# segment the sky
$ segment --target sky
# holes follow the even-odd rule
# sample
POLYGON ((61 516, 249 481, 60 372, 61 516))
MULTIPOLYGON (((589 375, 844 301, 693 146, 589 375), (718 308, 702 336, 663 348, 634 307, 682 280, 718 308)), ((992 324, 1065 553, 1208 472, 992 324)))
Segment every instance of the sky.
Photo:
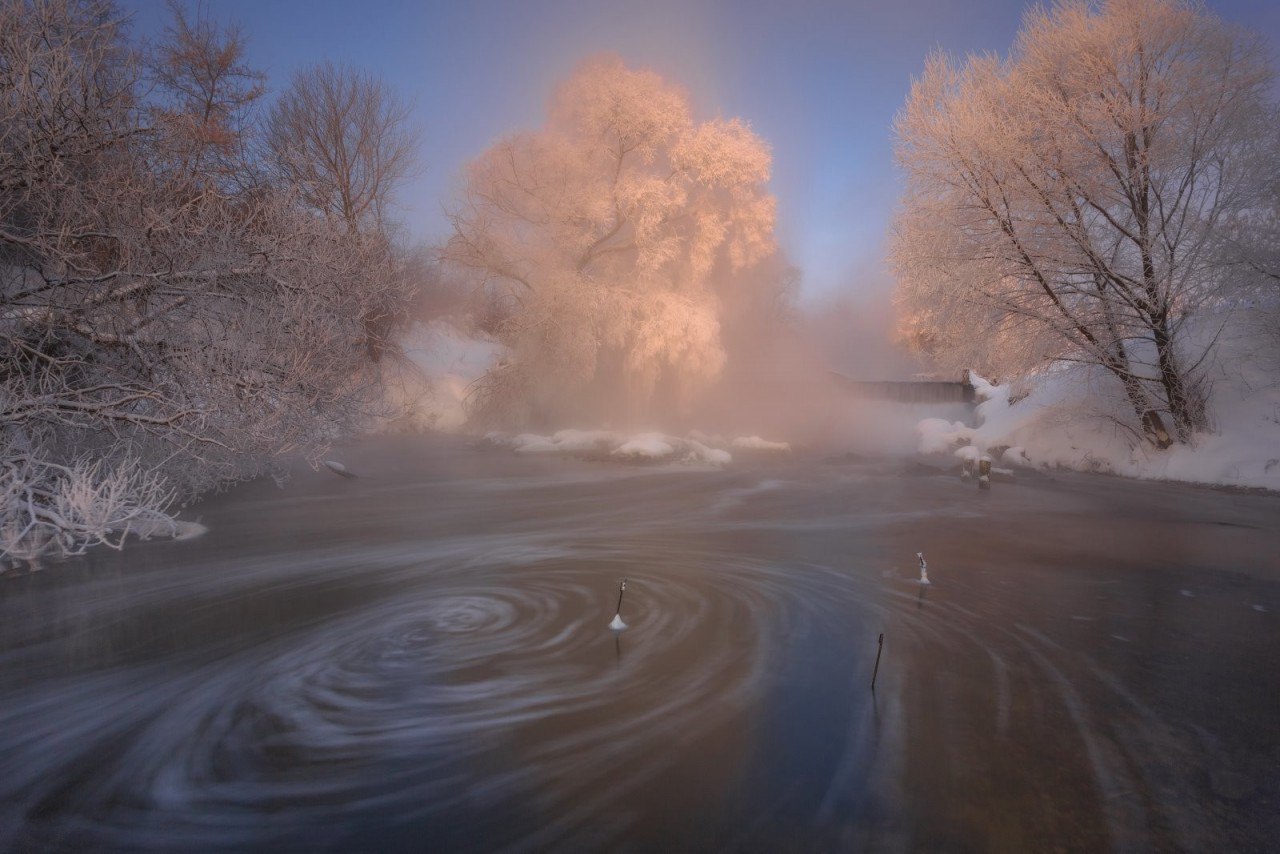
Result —
MULTIPOLYGON (((859 0, 706 2, 702 0, 537 0, 432 2, 428 0, 204 0, 204 10, 218 22, 240 22, 247 36, 250 62, 267 73, 272 91, 283 89, 294 71, 326 58, 377 74, 414 103, 413 122, 420 136, 420 170, 402 191, 401 215, 410 238, 434 242, 449 235, 444 209, 456 192, 463 166, 505 133, 539 126, 552 90, 585 56, 612 51, 632 65, 651 68, 689 90, 697 117, 742 117, 773 147, 772 190, 777 197, 779 241, 803 273, 802 295, 811 301, 838 294, 858 299, 882 299, 891 284, 884 262, 888 226, 900 185, 892 154, 892 122, 927 54, 938 48, 958 54, 1008 51, 1027 3, 1016 0, 859 0)), ((1207 4, 1224 19, 1263 34, 1275 55, 1280 42, 1280 0, 1213 0, 1207 4)), ((133 13, 136 35, 157 34, 168 15, 161 0, 121 0, 122 8, 133 13)))

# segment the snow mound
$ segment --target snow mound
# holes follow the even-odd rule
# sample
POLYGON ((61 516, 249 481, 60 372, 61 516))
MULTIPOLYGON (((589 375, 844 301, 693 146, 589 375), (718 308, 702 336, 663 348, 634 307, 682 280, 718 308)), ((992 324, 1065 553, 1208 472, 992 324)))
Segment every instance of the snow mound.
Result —
POLYGON ((667 442, 664 435, 656 433, 638 434, 632 437, 616 448, 611 452, 616 456, 624 456, 658 458, 666 457, 675 453, 675 448, 672 444, 667 442))
POLYGON ((731 443, 734 448, 746 450, 753 450, 787 452, 791 450, 789 442, 780 442, 767 440, 755 435, 750 436, 735 438, 731 443))
POLYGON ((653 461, 676 461, 684 463, 723 466, 733 461, 729 451, 712 447, 694 438, 683 438, 656 432, 649 432, 629 435, 610 431, 565 429, 548 436, 527 433, 511 436, 497 432, 488 433, 483 439, 488 443, 509 449, 521 454, 547 454, 584 455, 642 462, 653 461))
POLYGON ((181 541, 193 539, 208 533, 208 528, 200 523, 180 520, 176 520, 174 524, 174 530, 173 539, 181 541))
MULTIPOLYGON (((198 522, 166 518, 164 519, 144 519, 134 520, 129 523, 127 530, 141 539, 148 540, 153 538, 170 539, 180 541, 191 540, 208 533, 208 528, 198 522)), ((120 531, 124 530, 123 526, 114 530, 120 531)))
POLYGON ((552 439, 535 434, 520 434, 511 441, 511 446, 518 453, 527 454, 558 453, 562 450, 552 439))
POLYGON ((685 441, 686 449, 686 459, 693 461, 701 461, 713 465, 721 466, 728 465, 732 460, 731 454, 727 451, 722 449, 709 447, 702 443, 691 439, 685 441))
POLYGON ((977 397, 977 427, 930 417, 916 424, 921 453, 950 453, 966 461, 989 456, 1004 465, 1107 472, 1131 477, 1262 488, 1280 490, 1280 388, 1273 379, 1225 371, 1215 378, 1212 406, 1217 430, 1196 435, 1192 442, 1159 451, 1120 427, 1124 415, 1119 405, 1109 414, 1099 399, 1101 382, 1087 368, 1076 366, 1047 371, 1033 378, 1028 394, 1011 401, 1011 385, 997 385, 971 373, 977 397))
POLYGON ((561 449, 567 451, 592 451, 599 450, 612 444, 616 438, 616 434, 609 431, 597 430, 592 431, 569 429, 565 429, 554 434, 552 441, 561 449))

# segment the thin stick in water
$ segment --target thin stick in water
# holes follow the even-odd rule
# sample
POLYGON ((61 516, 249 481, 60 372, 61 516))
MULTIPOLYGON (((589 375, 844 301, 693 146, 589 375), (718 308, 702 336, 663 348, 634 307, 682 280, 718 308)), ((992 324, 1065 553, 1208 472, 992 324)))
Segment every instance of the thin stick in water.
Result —
POLYGON ((879 633, 877 656, 874 669, 873 670, 873 676, 871 684, 871 690, 874 692, 883 645, 884 633, 879 633))
POLYGON ((616 632, 627 629, 627 625, 622 619, 620 613, 621 606, 626 588, 626 579, 624 578, 620 585, 618 600, 614 618, 609 627, 616 632))

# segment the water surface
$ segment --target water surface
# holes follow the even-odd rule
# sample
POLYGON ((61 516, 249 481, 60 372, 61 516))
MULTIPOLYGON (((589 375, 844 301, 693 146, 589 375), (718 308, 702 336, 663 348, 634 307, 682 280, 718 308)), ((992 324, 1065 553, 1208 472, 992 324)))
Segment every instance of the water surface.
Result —
POLYGON ((1272 849, 1280 835, 1280 501, 1276 497, 1083 476, 1029 476, 986 493, 916 461, 803 455, 738 459, 725 471, 524 458, 451 440, 402 439, 362 443, 341 455, 359 479, 303 470, 285 487, 252 483, 194 508, 211 533, 191 542, 143 544, 0 580, 0 848, 10 850, 983 850, 1272 849), (620 578, 629 578, 622 635, 608 631, 620 578), (917 584, 916 551, 929 557, 930 588, 917 584), (879 633, 886 637, 875 693, 869 689, 879 633))

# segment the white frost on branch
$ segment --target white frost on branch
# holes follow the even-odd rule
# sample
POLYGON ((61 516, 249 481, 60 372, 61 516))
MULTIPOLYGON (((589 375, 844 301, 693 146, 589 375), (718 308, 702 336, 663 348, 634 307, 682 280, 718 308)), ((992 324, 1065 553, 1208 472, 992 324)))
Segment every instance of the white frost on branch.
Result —
POLYGON ((99 460, 81 459, 67 467, 31 458, 10 458, 0 462, 0 562, 34 561, 48 553, 63 555, 82 554, 90 546, 105 545, 119 550, 131 534, 145 539, 154 536, 186 538, 204 531, 198 524, 179 521, 163 510, 173 503, 174 495, 161 476, 140 466, 136 460, 127 457, 112 467, 99 460))

